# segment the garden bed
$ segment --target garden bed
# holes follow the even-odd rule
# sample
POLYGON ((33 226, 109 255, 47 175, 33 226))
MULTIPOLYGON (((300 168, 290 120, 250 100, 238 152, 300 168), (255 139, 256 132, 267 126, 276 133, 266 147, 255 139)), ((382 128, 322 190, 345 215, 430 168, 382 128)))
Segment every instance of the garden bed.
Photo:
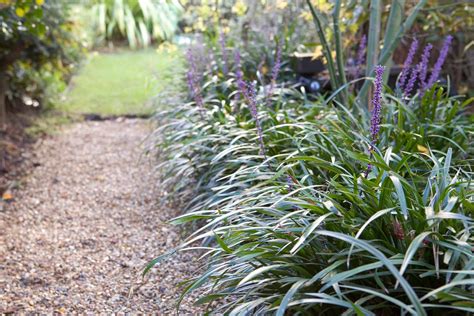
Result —
MULTIPOLYGON (((386 35, 379 56, 374 48, 380 45, 375 31, 369 30, 366 41, 361 40, 355 52, 345 52, 340 45, 341 31, 336 23, 332 24, 331 42, 320 25, 324 20, 308 0, 325 59, 331 91, 310 96, 305 89, 291 83, 294 76, 289 64, 293 49, 290 35, 278 34, 272 44, 260 45, 259 33, 247 31, 243 45, 222 33, 207 34, 188 49, 187 89, 182 101, 174 102, 156 116, 158 128, 153 135, 156 140, 157 169, 161 179, 159 186, 168 188, 170 198, 182 202, 183 214, 172 221, 176 224, 194 223, 197 228, 180 247, 167 251, 150 263, 149 267, 159 264, 176 253, 204 249, 202 274, 187 281, 183 296, 201 288, 205 292, 198 301, 213 313, 243 315, 274 313, 279 316, 296 313, 304 315, 369 315, 390 314, 437 315, 443 310, 455 313, 473 312, 473 280, 468 272, 474 267, 473 238, 473 118, 468 111, 469 98, 451 93, 449 82, 442 80, 443 65, 451 49, 459 43, 449 34, 434 44, 411 37, 402 68, 394 69, 394 82, 387 81, 393 53, 402 40, 402 35, 386 35), (348 54, 359 58, 352 67, 345 62, 348 54)), ((422 0, 398 22, 407 31, 423 4, 422 0)), ((341 2, 335 2, 331 18, 337 21, 341 2)), ((398 9, 392 6, 390 16, 398 9)), ((372 8, 371 16, 379 12, 372 8)))

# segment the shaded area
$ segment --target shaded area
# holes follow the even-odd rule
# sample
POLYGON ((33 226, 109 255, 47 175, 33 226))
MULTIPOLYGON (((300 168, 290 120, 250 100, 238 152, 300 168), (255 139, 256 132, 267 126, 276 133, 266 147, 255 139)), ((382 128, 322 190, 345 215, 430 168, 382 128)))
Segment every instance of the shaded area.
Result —
POLYGON ((4 130, 0 131, 0 211, 4 208, 3 199, 10 194, 11 189, 15 187, 22 174, 29 168, 31 164, 34 164, 29 149, 35 141, 27 131, 27 129, 32 123, 32 115, 26 114, 21 114, 11 115, 9 120, 6 125, 4 130))

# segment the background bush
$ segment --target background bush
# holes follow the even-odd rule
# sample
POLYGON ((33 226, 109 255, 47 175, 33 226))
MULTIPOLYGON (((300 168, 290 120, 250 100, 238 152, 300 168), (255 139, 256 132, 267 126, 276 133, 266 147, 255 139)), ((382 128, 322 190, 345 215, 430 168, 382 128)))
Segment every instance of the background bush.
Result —
POLYGON ((68 7, 60 2, 38 0, 34 1, 22 0, 4 5, 0 10, 0 23, 3 30, 0 34, 0 46, 2 50, 0 57, 1 66, 0 71, 0 108, 4 109, 0 116, 5 120, 5 106, 20 109, 22 105, 37 106, 50 102, 57 92, 65 88, 65 83, 72 74, 81 55, 82 48, 73 35, 72 30, 75 26, 68 21, 68 7))
POLYGON ((126 40, 130 48, 145 47, 149 46, 153 42, 161 42, 167 40, 171 40, 175 34, 183 8, 178 0, 93 0, 91 9, 92 11, 92 26, 94 33, 96 44, 102 44, 105 42, 117 42, 126 40))

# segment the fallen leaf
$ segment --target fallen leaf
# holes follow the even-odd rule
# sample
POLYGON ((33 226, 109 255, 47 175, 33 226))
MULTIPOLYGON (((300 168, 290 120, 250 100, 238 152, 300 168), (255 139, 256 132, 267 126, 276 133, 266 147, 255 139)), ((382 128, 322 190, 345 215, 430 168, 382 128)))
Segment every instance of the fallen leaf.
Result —
POLYGON ((426 146, 420 145, 418 143, 417 147, 418 151, 425 154, 428 154, 429 152, 428 148, 424 147, 426 146))
POLYGON ((13 199, 13 196, 10 191, 5 191, 2 196, 2 198, 4 201, 8 201, 13 199))

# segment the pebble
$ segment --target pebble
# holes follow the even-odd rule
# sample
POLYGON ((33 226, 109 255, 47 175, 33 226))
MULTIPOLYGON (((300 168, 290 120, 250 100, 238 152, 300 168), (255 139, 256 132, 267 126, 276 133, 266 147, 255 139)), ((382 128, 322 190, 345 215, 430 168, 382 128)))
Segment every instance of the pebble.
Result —
MULTIPOLYGON (((22 186, 12 192, 16 198, 10 203, 0 203, 0 313, 71 314, 124 313, 150 313, 162 315, 176 314, 175 303, 180 294, 179 283, 196 273, 194 264, 197 254, 184 253, 171 258, 152 270, 144 279, 141 274, 145 265, 155 257, 178 245, 181 241, 179 227, 169 226, 168 221, 179 214, 175 209, 158 204, 159 197, 164 194, 156 184, 157 177, 154 173, 153 160, 149 161, 143 155, 143 141, 153 129, 150 122, 138 119, 122 119, 97 122, 79 122, 66 127, 61 133, 48 137, 37 144, 30 156, 35 157, 35 168, 31 168, 22 186)), ((183 300, 180 311, 180 315, 191 315, 202 314, 201 309, 193 304, 198 293, 183 300)))

